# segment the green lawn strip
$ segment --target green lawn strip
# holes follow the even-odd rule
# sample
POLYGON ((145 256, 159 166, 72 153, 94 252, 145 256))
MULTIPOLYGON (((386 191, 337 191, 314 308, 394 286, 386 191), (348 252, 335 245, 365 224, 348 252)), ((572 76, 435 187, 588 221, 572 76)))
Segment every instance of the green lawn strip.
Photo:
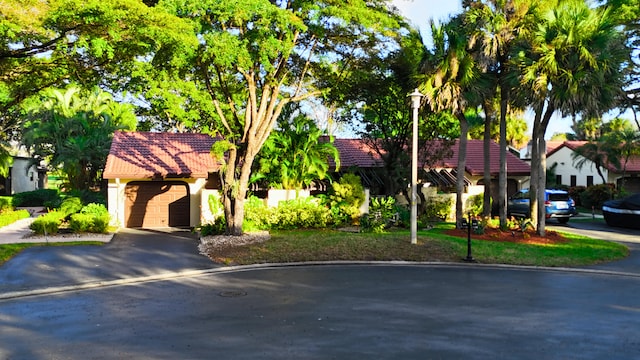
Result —
POLYGON ((84 245, 93 246, 104 245, 104 242, 98 241, 77 241, 73 242, 63 242, 41 243, 26 243, 4 244, 0 244, 0 266, 18 254, 25 249, 32 247, 43 246, 75 246, 84 245))
MULTIPOLYGON (((566 267, 585 266, 622 259, 629 255, 629 249, 624 245, 613 242, 588 238, 583 236, 567 233, 561 234, 570 241, 565 243, 549 245, 545 244, 518 244, 514 243, 480 240, 474 240, 472 235, 472 252, 474 259, 481 263, 560 267, 566 267)), ((431 230, 431 237, 449 240, 466 250, 467 239, 454 237, 443 233, 448 227, 440 226, 431 230)))
MULTIPOLYGON (((409 232, 405 230, 379 234, 348 233, 330 230, 313 230, 279 231, 272 232, 272 238, 265 243, 218 249, 212 256, 214 261, 229 264, 285 263, 290 262, 343 260, 348 261, 389 261, 393 260, 414 261, 445 261, 460 262, 467 254, 467 239, 451 236, 443 233, 450 225, 439 225, 431 230, 418 232, 418 245, 411 245, 409 232)), ((620 244, 568 234, 563 234, 570 240, 566 243, 555 245, 535 245, 477 240, 472 240, 473 257, 480 263, 544 266, 560 267, 583 266, 621 259, 628 256, 628 248, 620 244)))

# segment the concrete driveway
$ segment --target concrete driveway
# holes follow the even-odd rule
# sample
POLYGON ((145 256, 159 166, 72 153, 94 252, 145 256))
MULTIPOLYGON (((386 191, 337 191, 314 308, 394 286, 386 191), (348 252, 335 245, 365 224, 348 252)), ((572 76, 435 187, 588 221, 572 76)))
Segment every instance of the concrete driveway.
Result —
POLYGON ((28 248, 0 268, 0 285, 4 292, 47 287, 143 276, 151 276, 160 274, 210 268, 216 266, 208 258, 200 254, 197 248, 199 241, 197 235, 186 231, 161 231, 126 229, 121 229, 110 242, 102 246, 44 247, 28 248))

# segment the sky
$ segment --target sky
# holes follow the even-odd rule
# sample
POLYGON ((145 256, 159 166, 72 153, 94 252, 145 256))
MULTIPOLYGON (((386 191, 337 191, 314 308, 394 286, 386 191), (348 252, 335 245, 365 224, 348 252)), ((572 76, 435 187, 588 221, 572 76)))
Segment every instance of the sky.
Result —
MULTIPOLYGON (((450 16, 461 11, 461 1, 449 0, 392 0, 392 3, 400 10, 401 14, 410 20, 413 25, 419 28, 424 39, 425 43, 429 44, 429 19, 432 18, 440 22, 448 20, 450 16)), ((555 133, 562 133, 571 132, 570 126, 571 124, 571 119, 562 119, 558 117, 553 117, 547 130, 545 138, 548 139, 555 133)), ((533 116, 532 111, 526 111, 525 117, 529 126, 528 130, 530 135, 532 128, 532 124, 531 120, 533 116)))

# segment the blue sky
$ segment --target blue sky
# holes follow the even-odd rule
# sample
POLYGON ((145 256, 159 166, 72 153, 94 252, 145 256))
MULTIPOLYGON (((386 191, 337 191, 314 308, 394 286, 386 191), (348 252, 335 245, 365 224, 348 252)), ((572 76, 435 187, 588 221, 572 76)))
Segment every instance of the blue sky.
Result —
MULTIPOLYGON (((411 21, 413 25, 420 28, 425 43, 429 44, 429 19, 434 19, 444 23, 452 14, 460 13, 461 9, 461 1, 449 0, 392 0, 392 3, 399 8, 400 12, 411 21)), ((570 132, 571 120, 554 117, 550 123, 545 138, 549 139, 556 132, 570 132)), ((529 134, 531 131, 532 126, 530 120, 533 114, 527 111, 526 115, 529 125, 529 134)))

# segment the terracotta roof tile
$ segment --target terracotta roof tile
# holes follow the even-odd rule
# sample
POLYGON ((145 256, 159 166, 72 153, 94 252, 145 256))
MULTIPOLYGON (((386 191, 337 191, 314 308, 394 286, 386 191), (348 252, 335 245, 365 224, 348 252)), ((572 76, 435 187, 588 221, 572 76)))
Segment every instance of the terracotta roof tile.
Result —
MULTIPOLYGON (((478 176, 484 174, 484 159, 483 140, 468 140, 466 152, 466 170, 470 175, 478 176)), ((523 176, 530 175, 530 165, 507 150, 506 156, 507 164, 507 174, 513 176, 523 176)), ((492 175, 497 176, 499 172, 499 167, 500 149, 498 144, 492 141, 490 145, 490 171, 492 175)), ((459 140, 451 147, 452 152, 451 156, 445 158, 442 162, 443 167, 448 168, 456 168, 458 159, 459 149, 459 140)))
POLYGON ((215 140, 208 135, 189 133, 123 132, 116 132, 112 143, 103 175, 105 179, 123 178, 144 179, 157 177, 194 178, 206 178, 209 172, 214 172, 219 169, 219 165, 210 155, 211 147, 215 140))
MULTIPOLYGON (((381 167, 382 161, 377 153, 361 139, 335 139, 334 144, 339 150, 342 168, 347 168, 353 166, 362 168, 381 167)), ((468 140, 467 146, 466 167, 467 172, 473 175, 482 175, 484 170, 483 140, 468 140)), ((507 170, 509 175, 514 176, 525 176, 530 174, 530 165, 510 152, 507 152, 507 170)), ((451 169, 456 169, 459 150, 459 142, 456 140, 451 149, 451 155, 438 162, 435 166, 451 169)), ((499 145, 491 141, 491 171, 492 175, 497 175, 499 171, 499 145)), ((420 154, 420 157, 424 157, 429 156, 429 154, 420 154)))

